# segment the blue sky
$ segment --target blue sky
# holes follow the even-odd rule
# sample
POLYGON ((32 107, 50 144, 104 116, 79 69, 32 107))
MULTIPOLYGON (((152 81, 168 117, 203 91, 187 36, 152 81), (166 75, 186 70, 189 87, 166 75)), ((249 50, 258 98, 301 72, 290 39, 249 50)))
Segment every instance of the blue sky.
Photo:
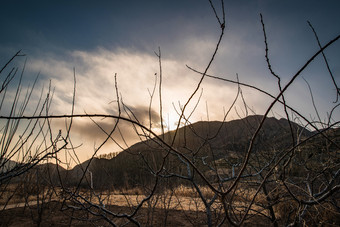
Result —
MULTIPOLYGON (((148 90, 152 90, 158 68, 158 60, 154 53, 160 47, 162 51, 164 114, 171 130, 177 118, 173 105, 183 104, 187 99, 199 80, 199 76, 186 68, 186 64, 199 70, 204 70, 213 51, 219 35, 219 26, 207 0, 138 1, 12 1, 4 2, 0 10, 0 63, 2 64, 20 49, 26 54, 28 59, 24 82, 29 83, 40 72, 39 87, 46 87, 50 78, 55 89, 54 114, 69 113, 72 99, 72 86, 73 66, 77 74, 77 94, 76 113, 115 113, 116 109, 112 102, 115 98, 113 75, 117 73, 119 88, 125 103, 135 110, 139 117, 147 122, 147 109, 150 98, 148 90)), ((269 43, 271 61, 274 71, 280 75, 284 85, 295 73, 318 49, 314 36, 306 21, 311 22, 318 33, 322 45, 340 34, 340 2, 336 0, 316 1, 294 1, 245 0, 241 1, 225 1, 226 18, 227 22, 225 35, 216 59, 208 73, 235 80, 237 72, 241 82, 253 84, 274 94, 278 94, 277 82, 268 72, 265 60, 263 35, 259 13, 263 14, 269 43)), ((223 109, 228 109, 236 95, 237 86, 206 78, 202 86, 203 94, 199 105, 191 121, 207 120, 207 105, 210 120, 223 120, 223 109)), ((320 57, 301 75, 310 83, 318 109, 323 119, 334 105, 335 95, 334 87, 324 65, 323 59, 320 57)), ((302 112, 307 118, 314 119, 316 115, 312 105, 307 85, 301 76, 287 92, 287 100, 291 106, 302 112)), ((256 114, 263 114, 271 99, 249 89, 243 89, 244 98, 256 114)), ((339 84, 340 43, 338 41, 325 52, 336 80, 339 84)), ((90 122, 80 122, 74 128, 74 134, 80 141, 95 138, 101 139, 100 132, 88 128, 93 127, 90 122)), ((244 117, 245 111, 240 99, 227 120, 238 118, 237 113, 244 117)), ((282 106, 275 106, 273 114, 277 117, 282 116, 282 106)), ((221 13, 220 1, 214 0, 215 8, 221 13)), ((338 109, 334 114, 334 119, 339 121, 340 115, 338 109)), ((153 111, 158 112, 157 105, 153 105, 153 111)), ((22 65, 23 60, 18 60, 15 64, 22 65)), ((189 109, 193 108, 197 98, 189 109)), ((103 153, 112 149, 108 147, 103 153)), ((129 139, 130 132, 125 136, 129 139)))

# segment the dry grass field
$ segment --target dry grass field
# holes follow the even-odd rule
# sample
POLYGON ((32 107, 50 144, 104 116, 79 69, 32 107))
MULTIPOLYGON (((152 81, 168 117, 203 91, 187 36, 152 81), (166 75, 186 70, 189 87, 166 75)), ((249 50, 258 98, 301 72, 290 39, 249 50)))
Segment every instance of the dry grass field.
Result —
MULTIPOLYGON (((56 188, 53 192, 51 196, 46 196, 50 191, 46 190, 43 198, 41 193, 39 204, 37 202, 37 195, 32 195, 23 197, 17 189, 18 185, 10 185, 7 192, 2 194, 0 205, 1 209, 1 226, 35 226, 38 222, 40 226, 108 226, 109 224, 105 219, 95 216, 85 210, 77 209, 73 209, 75 204, 63 203, 63 196, 60 189, 56 188)), ((192 188, 181 186, 171 191, 165 191, 161 194, 156 194, 142 206, 134 217, 143 226, 206 226, 206 211, 202 201, 192 188)), ((135 207, 145 198, 141 189, 133 189, 124 191, 114 191, 94 192, 82 190, 78 193, 85 199, 94 204, 100 204, 106 209, 116 214, 129 214, 133 212, 135 207)), ((262 226, 268 224, 268 220, 254 214, 251 220, 245 222, 245 226, 262 226)), ((109 217, 117 226, 136 226, 126 218, 119 218, 109 217)), ((223 210, 222 204, 218 201, 211 207, 217 217, 223 210)), ((213 196, 211 192, 203 187, 202 191, 205 196, 213 196)), ((243 202, 239 201, 233 205, 242 208, 243 202)), ((86 205, 85 201, 79 200, 86 205)))

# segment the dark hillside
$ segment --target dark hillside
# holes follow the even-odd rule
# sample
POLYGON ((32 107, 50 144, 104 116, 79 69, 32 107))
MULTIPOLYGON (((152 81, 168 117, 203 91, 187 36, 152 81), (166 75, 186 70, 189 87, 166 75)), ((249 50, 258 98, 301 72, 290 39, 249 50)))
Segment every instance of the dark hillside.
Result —
MULTIPOLYGON (((204 172, 210 170, 203 165, 203 161, 208 162, 224 159, 232 160, 230 162, 241 162, 245 152, 248 148, 252 136, 262 120, 262 116, 258 115, 254 115, 242 119, 225 122, 199 122, 180 128, 174 144, 175 148, 201 167, 204 172)), ((89 169, 93 174, 94 183, 95 187, 107 187, 112 184, 117 187, 122 186, 129 186, 133 187, 142 184, 148 184, 152 180, 152 176, 151 172, 157 170, 162 162, 162 158, 168 150, 158 141, 150 139, 146 141, 137 143, 110 160, 93 158, 89 169)), ((268 151, 270 156, 270 152, 277 150, 281 150, 290 147, 292 143, 292 135, 288 121, 284 119, 267 118, 255 142, 254 153, 262 151, 268 151)), ((172 154, 167 158, 165 167, 168 172, 177 173, 182 173, 186 171, 186 166, 176 155, 172 154)), ((291 123, 294 137, 298 135, 302 138, 312 135, 312 133, 295 123, 291 123)), ((71 172, 69 180, 76 181, 82 174, 84 168, 88 165, 88 161, 75 167, 71 172)), ((170 143, 175 132, 169 132, 164 135, 165 142, 170 143)))

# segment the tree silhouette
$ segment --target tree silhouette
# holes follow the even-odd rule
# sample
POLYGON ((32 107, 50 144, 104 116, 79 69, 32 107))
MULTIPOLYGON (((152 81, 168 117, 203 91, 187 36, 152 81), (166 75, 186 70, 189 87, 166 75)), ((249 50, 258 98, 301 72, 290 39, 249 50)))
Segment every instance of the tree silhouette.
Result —
MULTIPOLYGON (((115 226, 130 223, 136 225, 167 225, 174 204, 179 207, 184 206, 186 195, 190 195, 190 204, 195 204, 195 208, 183 211, 186 222, 193 225, 204 224, 211 226, 233 225, 238 226, 252 223, 293 226, 298 225, 339 224, 339 146, 340 138, 339 121, 334 114, 339 108, 339 87, 331 70, 324 51, 340 39, 340 34, 322 46, 314 27, 309 23, 316 38, 319 49, 294 73, 285 85, 280 75, 275 72, 269 56, 269 42, 262 13, 260 17, 264 36, 264 57, 269 72, 277 81, 277 96, 250 84, 224 78, 207 74, 218 52, 224 35, 226 21, 223 0, 220 6, 222 10, 220 14, 216 11, 216 6, 209 0, 211 8, 218 24, 219 34, 215 47, 207 64, 202 72, 189 66, 188 69, 198 74, 200 78, 184 104, 178 111, 178 123, 176 129, 165 133, 162 105, 162 57, 160 48, 155 54, 159 63, 159 81, 150 93, 149 114, 149 124, 140 122, 137 116, 120 96, 118 83, 115 76, 116 101, 117 115, 103 114, 73 114, 77 82, 74 78, 74 87, 72 114, 54 115, 49 113, 52 93, 50 88, 45 98, 41 98, 33 113, 25 116, 25 111, 35 86, 28 90, 23 102, 19 105, 21 86, 20 81, 14 100, 9 100, 12 104, 10 114, 0 116, 4 123, 1 144, 0 182, 2 187, 24 174, 41 162, 53 158, 59 165, 58 152, 74 150, 69 136, 73 118, 89 118, 106 135, 106 139, 96 148, 91 158, 70 172, 58 170, 57 182, 62 195, 59 199, 63 211, 73 210, 69 224, 78 219, 94 223, 99 220, 115 226), (336 92, 335 101, 331 109, 322 111, 328 112, 328 119, 322 120, 316 107, 317 120, 306 116, 292 107, 286 98, 288 90, 314 60, 318 56, 322 56, 336 92), (188 110, 200 91, 203 81, 208 78, 225 83, 232 83, 238 86, 234 101, 226 113, 222 122, 205 122, 191 123, 189 119, 195 108, 188 110), (98 151, 110 140, 118 144, 113 134, 118 131, 120 122, 128 122, 142 141, 116 155, 102 155, 96 158, 98 151), (249 107, 241 91, 246 87, 256 91, 272 100, 262 115, 248 115, 255 111, 249 107), (152 127, 151 105, 158 87, 161 135, 155 132, 152 127), (241 120, 233 122, 224 122, 228 115, 239 99, 244 105, 246 115, 241 120), (68 119, 64 134, 60 131, 56 135, 51 126, 52 119, 68 119), (123 197, 129 209, 116 210, 114 198, 118 195, 123 197), (284 116, 279 120, 270 116, 275 104, 282 108, 284 116), (96 119, 113 119, 114 123, 110 130, 104 129, 96 119), (19 139, 14 138, 20 124, 24 124, 25 128, 19 139), (160 224, 157 218, 157 209, 161 209, 165 215, 160 224), (87 217, 79 217, 77 212, 83 212, 87 217), (12 158, 16 158, 16 163, 9 165, 12 158), (198 217, 205 213, 204 220, 198 217)), ((6 88, 12 81, 18 70, 12 68, 5 78, 0 91, 3 100, 7 101, 6 88)), ((19 51, 2 69, 1 74, 14 59, 21 56, 19 51)), ((312 90, 309 86, 312 101, 314 105, 312 90)))

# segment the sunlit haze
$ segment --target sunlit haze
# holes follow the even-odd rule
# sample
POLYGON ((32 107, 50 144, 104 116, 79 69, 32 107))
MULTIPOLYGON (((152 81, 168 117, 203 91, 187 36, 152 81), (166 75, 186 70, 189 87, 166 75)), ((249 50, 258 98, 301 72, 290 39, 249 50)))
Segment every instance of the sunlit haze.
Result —
MULTIPOLYGON (((73 76, 75 68, 76 81, 75 114, 118 114, 116 83, 119 98, 136 116, 140 122, 147 126, 151 126, 155 132, 160 133, 160 100, 159 93, 160 71, 159 59, 155 53, 161 52, 162 80, 162 112, 165 131, 175 130, 181 109, 197 86, 202 76, 190 70, 187 65, 202 72, 207 66, 218 40, 220 28, 208 1, 203 0, 167 1, 31 1, 8 1, 2 4, 0 16, 1 31, 0 42, 0 58, 1 68, 19 49, 27 56, 27 60, 23 83, 27 86, 32 83, 37 74, 40 73, 36 94, 32 98, 33 103, 38 99, 41 89, 47 90, 50 82, 55 91, 51 111, 54 115, 71 114, 74 81, 73 76)), ((209 70, 208 74, 232 80, 237 80, 254 85, 275 95, 279 93, 277 81, 269 72, 265 58, 265 45, 260 16, 261 12, 265 23, 272 66, 274 71, 281 76, 283 85, 287 83, 290 79, 319 48, 312 31, 307 22, 309 20, 317 32, 321 43, 325 44, 340 33, 340 2, 336 0, 318 1, 291 1, 247 0, 247 1, 225 1, 227 23, 224 37, 215 60, 209 70)), ((334 104, 336 93, 333 85, 321 56, 319 56, 287 91, 286 98, 291 107, 295 108, 308 118, 317 118, 306 81, 307 80, 312 90, 316 106, 322 119, 326 118, 329 107, 334 104)), ((234 84, 206 77, 187 109, 184 116, 188 117, 195 109, 189 120, 191 123, 199 121, 222 121, 237 96, 238 87, 234 84)), ((81 161, 90 158, 95 148, 102 143, 106 136, 90 119, 75 119, 71 134, 74 146, 81 161)), ((139 141, 129 123, 123 122, 118 126, 125 140, 116 131, 115 135, 121 147, 110 141, 97 154, 102 154, 119 151, 139 141)), ((252 89, 243 88, 242 95, 249 108, 248 114, 263 114, 270 103, 272 99, 252 89)), ((340 43, 338 42, 325 51, 328 60, 336 81, 340 84, 340 43)), ((225 120, 237 119, 247 115, 243 100, 240 96, 225 120)), ((113 130, 114 120, 97 118, 96 121, 107 131, 113 130)), ((271 114, 278 118, 284 115, 282 106, 275 106, 271 114)), ((65 129, 65 120, 53 120, 56 129, 65 129)), ((22 67, 26 58, 22 57, 15 62, 18 66, 22 67)), ((336 112, 332 117, 339 119, 340 113, 336 112)), ((15 86, 7 92, 15 94, 15 86)), ((213 1, 218 7, 220 1, 213 1)))

